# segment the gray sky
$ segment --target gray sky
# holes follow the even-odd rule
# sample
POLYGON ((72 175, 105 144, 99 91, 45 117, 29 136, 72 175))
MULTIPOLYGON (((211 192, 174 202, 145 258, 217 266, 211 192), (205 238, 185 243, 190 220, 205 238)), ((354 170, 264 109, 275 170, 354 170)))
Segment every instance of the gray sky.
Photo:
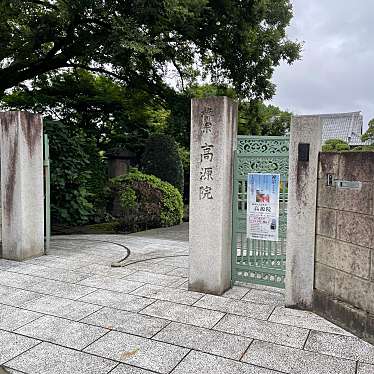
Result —
POLYGON ((301 60, 291 65, 283 64, 276 69, 273 80, 277 85, 277 93, 271 103, 298 114, 328 113, 353 111, 362 110, 364 117, 364 129, 369 121, 374 115, 374 0, 291 0, 294 11, 294 17, 288 32, 289 37, 304 42, 304 46, 301 60))

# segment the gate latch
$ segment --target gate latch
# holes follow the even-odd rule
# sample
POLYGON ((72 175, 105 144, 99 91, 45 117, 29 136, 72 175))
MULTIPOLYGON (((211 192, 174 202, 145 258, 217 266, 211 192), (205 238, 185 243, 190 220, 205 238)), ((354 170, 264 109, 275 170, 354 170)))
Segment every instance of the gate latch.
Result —
POLYGON ((331 186, 330 187, 334 186, 338 189, 347 189, 360 191, 362 187, 362 182, 358 181, 349 181, 345 180, 335 179, 332 174, 327 174, 327 186, 331 186))

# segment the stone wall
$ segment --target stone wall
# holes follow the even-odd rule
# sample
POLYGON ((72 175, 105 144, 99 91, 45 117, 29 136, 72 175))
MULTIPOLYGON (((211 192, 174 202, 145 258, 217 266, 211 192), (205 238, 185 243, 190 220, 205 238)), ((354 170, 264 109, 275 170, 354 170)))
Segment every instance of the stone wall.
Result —
POLYGON ((315 274, 313 307, 316 312, 356 334, 374 343, 374 153, 349 152, 351 153, 321 153, 319 161, 317 215, 315 266, 315 274), (327 174, 331 174, 334 180, 360 181, 362 185, 361 190, 336 188, 336 182, 331 186, 327 186, 327 174))

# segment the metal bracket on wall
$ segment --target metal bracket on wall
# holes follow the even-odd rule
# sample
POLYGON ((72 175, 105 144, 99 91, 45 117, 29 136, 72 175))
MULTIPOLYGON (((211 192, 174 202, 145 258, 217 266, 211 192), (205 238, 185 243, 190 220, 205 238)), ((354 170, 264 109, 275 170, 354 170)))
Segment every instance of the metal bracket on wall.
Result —
POLYGON ((360 191, 362 187, 362 182, 358 181, 351 181, 335 179, 333 175, 331 174, 327 174, 327 186, 331 187, 335 187, 338 189, 346 189, 360 191))

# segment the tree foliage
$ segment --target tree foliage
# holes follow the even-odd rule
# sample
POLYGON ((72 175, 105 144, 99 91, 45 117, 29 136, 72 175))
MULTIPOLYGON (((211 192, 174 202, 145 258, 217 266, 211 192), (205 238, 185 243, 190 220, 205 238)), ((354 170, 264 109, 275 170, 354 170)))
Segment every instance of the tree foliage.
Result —
MULTIPOLYGON (((271 105, 267 105, 258 100, 239 100, 238 117, 238 135, 245 135, 281 136, 286 134, 290 127, 292 112, 284 111, 278 107, 271 105)), ((177 95, 169 102, 171 112, 166 131, 173 136, 178 143, 184 147, 189 149, 190 145, 190 120, 191 116, 190 109, 190 102, 192 98, 203 98, 213 96, 227 96, 236 100, 240 99, 233 88, 223 85, 218 85, 206 84, 204 85, 193 85, 187 88, 184 92, 177 95)))
POLYGON ((154 175, 164 181, 168 182, 178 189, 183 194, 184 180, 184 175, 182 162, 179 154, 178 147, 174 139, 170 135, 157 134, 150 137, 145 144, 145 149, 141 159, 141 167, 146 174, 154 175))
POLYGON ((99 76, 80 69, 71 72, 51 73, 44 75, 33 81, 31 88, 25 87, 15 89, 12 93, 3 97, 3 107, 8 109, 29 110, 53 117, 71 128, 72 132, 83 132, 86 137, 94 140, 99 150, 125 147, 137 152, 142 147, 145 139, 158 127, 163 127, 162 121, 166 123, 166 119, 162 118, 165 110, 158 99, 141 90, 125 88, 110 78, 99 76))
POLYGON ((85 151, 86 145, 86 140, 82 135, 72 134, 66 126, 60 122, 44 119, 44 128, 49 137, 51 168, 51 213, 53 223, 73 225, 85 224, 89 221, 94 212, 94 207, 90 200, 91 196, 87 189, 88 184, 91 177, 91 173, 88 166, 89 162, 85 151))
POLYGON ((350 147, 348 143, 340 139, 328 139, 330 140, 326 140, 322 147, 322 151, 325 152, 330 152, 349 151, 350 149, 350 147))
POLYGON ((299 57, 300 45, 287 39, 285 31, 292 17, 292 8, 289 0, 111 0, 0 0, 0 92, 48 72, 62 68, 77 67, 109 75, 124 82, 128 87, 134 87, 161 93, 167 89, 164 83, 171 66, 179 73, 182 80, 187 81, 199 75, 206 75, 216 82, 224 81, 233 85, 238 93, 246 97, 268 99, 274 94, 274 86, 270 80, 275 66, 282 60, 291 63, 299 57))
POLYGON ((374 119, 371 119, 369 122, 368 126, 369 126, 367 131, 362 135, 362 141, 366 142, 367 141, 374 145, 374 119))

